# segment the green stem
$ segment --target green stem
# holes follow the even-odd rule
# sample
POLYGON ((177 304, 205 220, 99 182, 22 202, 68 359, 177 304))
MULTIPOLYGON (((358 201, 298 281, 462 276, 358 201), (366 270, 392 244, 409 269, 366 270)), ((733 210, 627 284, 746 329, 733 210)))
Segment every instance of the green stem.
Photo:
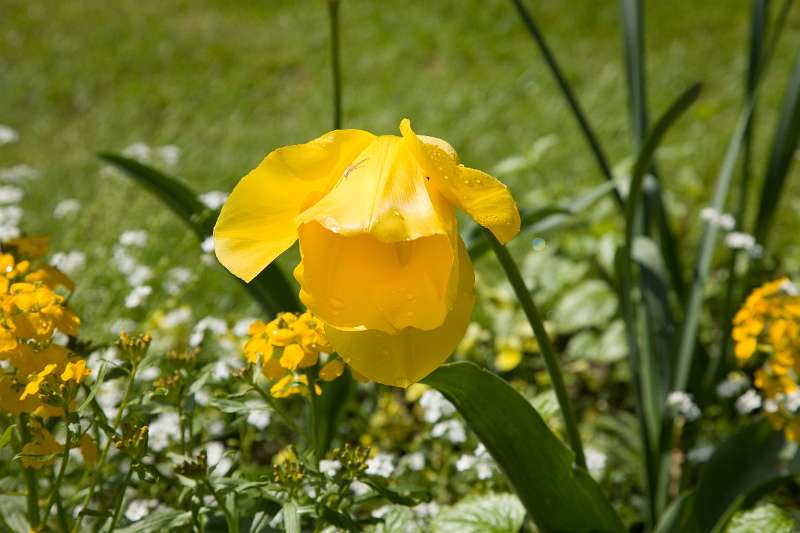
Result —
POLYGON ((536 337, 548 371, 560 408, 563 417, 568 439, 576 458, 576 463, 586 469, 585 457, 575 414, 570 401, 559 364, 537 308, 514 260, 506 247, 499 242, 489 230, 483 229, 484 234, 492 247, 523 309, 536 337))
MULTIPOLYGON (((28 522, 32 526, 39 523, 38 488, 38 483, 35 470, 24 466, 22 468, 27 490, 26 495, 28 522)), ((19 433, 18 452, 20 452, 25 443, 30 442, 31 437, 27 422, 27 415, 21 414, 18 418, 17 426, 19 433)))
POLYGON ((227 507, 221 497, 206 478, 203 480, 204 484, 216 501, 225 516, 229 532, 232 533, 239 533, 239 525, 237 520, 235 520, 232 514, 227 507))
POLYGON ((292 430, 298 434, 304 434, 304 432, 297 423, 288 416, 272 397, 256 385, 251 385, 252 389, 258 393, 270 407, 292 430))
MULTIPOLYGON (((610 181, 614 180, 611 168, 599 142, 586 116, 569 84, 563 74, 553 54, 530 13, 521 0, 512 0, 528 31, 535 41, 570 108, 591 150, 603 176, 610 181)), ((623 210, 623 200, 618 189, 614 188, 614 196, 619 208, 623 210)))
POLYGON ((133 461, 131 461, 128 471, 120 488, 119 487, 118 495, 115 499, 115 508, 111 524, 108 531, 113 533, 120 516, 122 507, 125 497, 125 492, 131 480, 133 471, 133 461))
MULTIPOLYGON (((89 489, 80 507, 81 511, 85 510, 91 501, 110 449, 112 442, 111 435, 107 435, 108 439, 97 462, 89 489)), ((131 396, 133 388, 138 365, 133 365, 123 398, 111 428, 116 432, 131 396)), ((83 516, 80 512, 72 529, 72 533, 79 533, 83 516)))
POLYGON ((66 437, 60 465, 57 475, 50 490, 47 502, 44 508, 44 513, 36 529, 39 530, 44 526, 50 514, 50 510, 53 504, 59 496, 59 490, 65 473, 69 458, 70 446, 72 435, 69 424, 68 422, 66 425, 66 437))
POLYGON ((340 52, 339 35, 339 0, 328 0, 328 7, 330 28, 331 60, 332 73, 333 95, 333 129, 341 129, 342 98, 341 87, 340 52))

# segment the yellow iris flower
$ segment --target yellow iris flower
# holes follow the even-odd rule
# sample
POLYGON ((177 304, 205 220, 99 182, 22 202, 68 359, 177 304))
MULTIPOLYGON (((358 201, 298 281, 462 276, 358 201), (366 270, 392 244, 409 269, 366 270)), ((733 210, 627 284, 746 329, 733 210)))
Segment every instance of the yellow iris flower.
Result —
POLYGON ((460 208, 505 244, 519 232, 520 216, 509 190, 491 175, 460 165, 456 151, 442 139, 415 135, 407 118, 400 123, 401 136, 376 136, 363 130, 336 130, 307 143, 280 148, 270 153, 254 170, 242 178, 223 207, 214 231, 216 255, 222 264, 241 279, 249 281, 299 239, 301 260, 294 274, 301 286, 300 299, 325 325, 325 332, 334 349, 359 373, 381 383, 405 387, 427 375, 452 353, 467 327, 474 302, 474 271, 458 231, 455 208, 460 208))

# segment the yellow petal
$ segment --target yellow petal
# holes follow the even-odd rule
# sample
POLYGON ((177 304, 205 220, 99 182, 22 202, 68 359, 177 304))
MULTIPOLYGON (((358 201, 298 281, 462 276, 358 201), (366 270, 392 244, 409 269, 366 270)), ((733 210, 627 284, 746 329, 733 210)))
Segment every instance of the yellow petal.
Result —
POLYGON ((269 379, 274 380, 280 379, 287 374, 288 371, 283 367, 277 357, 269 357, 264 359, 262 366, 262 374, 269 379))
POLYGON ((252 171, 239 182, 224 205, 214 230, 215 252, 220 262, 234 274, 248 282, 253 278, 296 240, 297 234, 294 216, 317 201, 330 189, 352 162, 354 157, 365 147, 374 136, 361 130, 336 130, 308 143, 280 148, 272 152, 252 171))
POLYGON ((461 165, 454 150, 443 140, 430 137, 416 136, 408 120, 404 119, 401 123, 400 128, 404 138, 414 149, 417 156, 426 168, 432 183, 444 196, 473 218, 476 222, 490 230, 501 243, 506 243, 519 233, 521 221, 516 204, 508 188, 494 177, 484 172, 461 165))
POLYGON ((382 242, 395 242, 436 235, 454 235, 456 222, 452 208, 436 190, 428 188, 425 171, 405 141, 401 137, 387 135, 375 138, 355 159, 332 189, 317 203, 300 214, 297 219, 299 223, 315 221, 332 232, 343 235, 370 234, 382 242))
POLYGON ((460 242, 458 258, 459 262, 459 284, 454 305, 442 326, 433 330, 425 331, 414 328, 405 328, 395 335, 375 330, 344 330, 326 325, 326 333, 331 343, 342 358, 358 373, 372 380, 389 385, 406 387, 423 378, 446 360, 457 346, 463 336, 469 322, 474 302, 474 273, 464 243, 460 242))
POLYGON ((303 359, 305 355, 305 353, 300 345, 296 344, 290 344, 284 348, 283 353, 280 358, 280 365, 290 370, 295 370, 303 359))
POLYGON ((300 298, 312 312, 326 323, 338 328, 363 328, 393 333, 410 326, 426 331, 441 326, 453 304, 457 272, 452 244, 448 236, 442 234, 394 243, 382 242, 370 235, 345 236, 333 232, 316 223, 306 223, 300 229, 302 264, 294 273, 301 286, 300 298))

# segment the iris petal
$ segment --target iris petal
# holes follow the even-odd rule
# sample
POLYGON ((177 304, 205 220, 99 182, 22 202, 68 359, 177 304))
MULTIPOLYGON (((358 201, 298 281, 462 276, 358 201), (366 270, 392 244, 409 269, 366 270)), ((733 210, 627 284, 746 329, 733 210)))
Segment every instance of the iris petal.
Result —
POLYGON ((302 262, 295 275, 301 285, 301 298, 310 310, 324 321, 338 328, 368 328, 394 334, 410 325, 425 331, 441 326, 453 305, 455 294, 452 286, 456 281, 455 255, 448 236, 439 234, 400 242, 383 242, 368 234, 346 236, 335 233, 315 222, 301 225, 300 234, 302 262))
POLYGON ((326 324, 326 333, 331 343, 343 359, 357 372, 375 381, 388 385, 406 387, 424 377, 445 361, 455 349, 463 336, 469 322, 474 302, 474 273, 464 244, 460 240, 458 253, 459 279, 456 300, 450 313, 443 324, 437 329, 425 331, 414 328, 406 328, 393 335, 378 330, 341 330, 326 324))
POLYGON ((429 172, 433 185, 448 199, 469 215, 479 224, 487 228, 504 244, 518 234, 520 229, 520 216, 515 202, 508 188, 498 180, 489 174, 459 164, 456 152, 443 140, 430 137, 418 136, 412 131, 409 120, 403 119, 400 128, 402 134, 429 172))
POLYGON ((272 152, 252 171, 238 183, 223 207, 214 230, 215 252, 220 262, 234 274, 248 282, 297 240, 296 215, 320 199, 336 182, 359 152, 375 137, 371 133, 359 130, 336 130, 308 143, 280 148, 272 152))

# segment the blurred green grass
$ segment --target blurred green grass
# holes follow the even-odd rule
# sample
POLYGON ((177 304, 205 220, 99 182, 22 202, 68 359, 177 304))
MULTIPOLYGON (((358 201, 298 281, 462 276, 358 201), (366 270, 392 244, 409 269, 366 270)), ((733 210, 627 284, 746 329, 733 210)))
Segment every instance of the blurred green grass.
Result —
MULTIPOLYGON (((305 141, 331 129, 328 28, 323 0, 239 2, 205 0, 158 2, 83 0, 79 2, 4 0, 0 28, 0 122, 20 132, 20 142, 0 147, 0 169, 26 163, 41 173, 26 186, 24 227, 31 233, 50 233, 54 250, 84 250, 90 262, 79 276, 75 304, 92 334, 98 335, 112 318, 131 315, 121 305, 129 289, 107 260, 121 231, 140 227, 150 232, 150 243, 141 258, 158 272, 183 264, 195 269, 199 278, 175 301, 153 299, 151 306, 166 307, 189 302, 197 316, 253 313, 247 295, 218 268, 202 267, 198 242, 156 199, 119 177, 102 174, 96 151, 118 151, 135 142, 178 145, 184 154, 173 172, 198 192, 229 189, 269 151, 281 145, 305 141), (65 198, 79 198, 84 210, 67 224, 52 217, 53 206, 65 198)), ((506 177, 522 205, 529 208, 567 197, 602 180, 550 76, 509 1, 454 0, 429 2, 342 0, 344 126, 394 134, 401 117, 411 117, 416 131, 449 139, 469 165, 487 169, 503 159, 529 151, 537 140, 550 134, 557 141, 532 168, 506 177)), ((650 108, 654 115, 693 80, 705 82, 702 99, 669 136, 660 163, 679 235, 697 231, 698 209, 705 204, 741 104, 749 23, 749 2, 743 0, 677 1, 647 1, 647 41, 650 108)), ((530 4, 614 163, 626 160, 631 150, 617 2, 546 0, 530 4)), ((762 94, 755 170, 763 172, 765 151, 788 75, 789 62, 800 41, 800 15, 795 11, 789 21, 762 94)), ((783 202, 779 223, 797 228, 798 186, 783 202)), ((784 232, 774 242, 791 243, 791 232, 784 232)))

